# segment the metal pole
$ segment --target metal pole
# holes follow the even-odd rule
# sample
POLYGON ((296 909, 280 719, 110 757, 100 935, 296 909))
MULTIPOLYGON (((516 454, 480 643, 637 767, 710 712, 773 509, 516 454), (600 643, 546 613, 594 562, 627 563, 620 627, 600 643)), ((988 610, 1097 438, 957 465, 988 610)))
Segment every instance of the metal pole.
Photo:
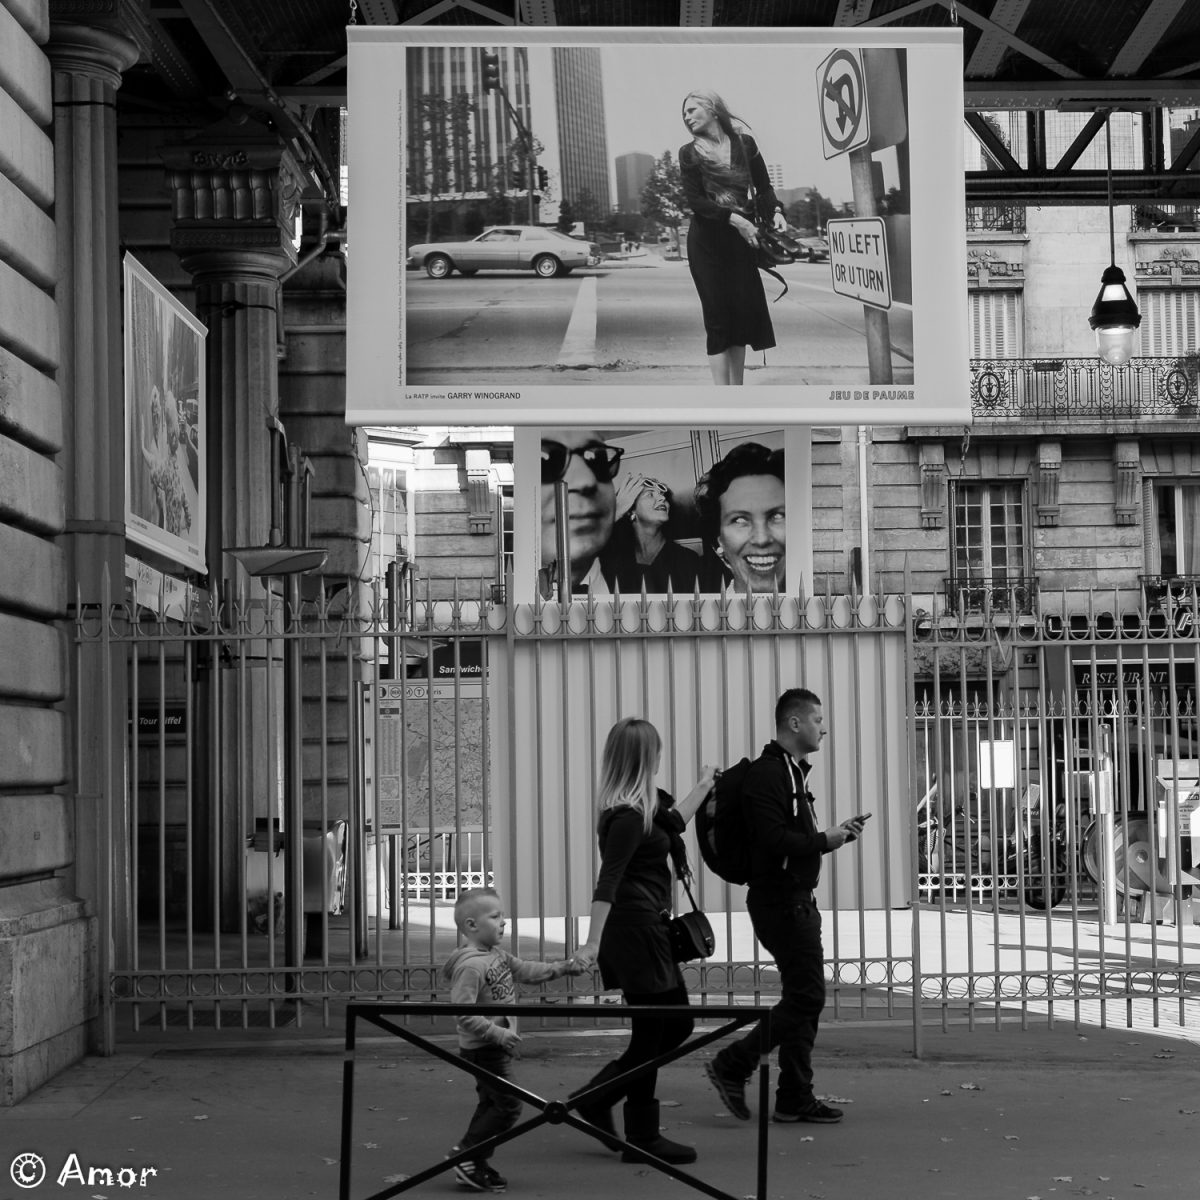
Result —
POLYGON ((564 604, 570 601, 572 593, 571 564, 569 549, 569 501, 568 486, 565 479, 555 483, 555 540, 557 556, 557 590, 559 603, 564 604))
MULTIPOLYGON (((301 643, 294 633, 297 626, 300 603, 300 581, 298 573, 284 576, 283 636, 284 640, 283 674, 284 708, 284 758, 285 940, 287 964, 299 968, 303 963, 304 943, 302 704, 301 686, 302 676, 301 643)), ((300 466, 298 448, 289 448, 288 543, 296 546, 301 523, 300 502, 300 466)))
MULTIPOLYGON (((889 384, 893 383, 888 315, 886 311, 864 304, 863 308, 867 343, 869 378, 870 384, 889 384)), ((877 215, 872 174, 872 159, 870 151, 864 147, 848 152, 855 212, 858 217, 869 217, 877 215)))

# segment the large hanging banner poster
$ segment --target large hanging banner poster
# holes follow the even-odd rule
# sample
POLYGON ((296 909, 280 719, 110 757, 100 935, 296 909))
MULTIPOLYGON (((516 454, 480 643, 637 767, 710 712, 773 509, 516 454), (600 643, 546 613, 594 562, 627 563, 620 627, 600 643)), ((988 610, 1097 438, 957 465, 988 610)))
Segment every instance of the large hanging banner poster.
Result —
POLYGON ((734 30, 404 27, 349 28, 348 422, 355 424, 452 424, 653 426, 833 422, 960 423, 969 419, 961 32, 899 28, 734 30))

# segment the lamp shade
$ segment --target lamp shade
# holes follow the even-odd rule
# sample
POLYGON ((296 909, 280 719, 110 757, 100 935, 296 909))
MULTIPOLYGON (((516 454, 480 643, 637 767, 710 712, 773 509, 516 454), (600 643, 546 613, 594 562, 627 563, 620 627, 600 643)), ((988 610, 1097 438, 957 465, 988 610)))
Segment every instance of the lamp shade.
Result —
POLYGON ((1124 365, 1133 354, 1135 333, 1142 321, 1136 303, 1125 285, 1125 274, 1114 264, 1104 270, 1100 292, 1092 308, 1089 323, 1096 334, 1098 353, 1102 360, 1113 365, 1124 365))

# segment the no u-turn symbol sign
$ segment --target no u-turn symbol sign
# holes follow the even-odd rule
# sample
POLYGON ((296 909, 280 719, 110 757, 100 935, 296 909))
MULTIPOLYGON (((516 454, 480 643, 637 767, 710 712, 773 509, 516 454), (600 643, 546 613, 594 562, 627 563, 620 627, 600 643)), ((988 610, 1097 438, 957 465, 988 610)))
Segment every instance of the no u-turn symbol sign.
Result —
POLYGON ((820 118, 825 158, 829 159, 864 145, 871 139, 866 88, 866 80, 862 52, 856 49, 837 49, 820 64, 816 72, 820 118))

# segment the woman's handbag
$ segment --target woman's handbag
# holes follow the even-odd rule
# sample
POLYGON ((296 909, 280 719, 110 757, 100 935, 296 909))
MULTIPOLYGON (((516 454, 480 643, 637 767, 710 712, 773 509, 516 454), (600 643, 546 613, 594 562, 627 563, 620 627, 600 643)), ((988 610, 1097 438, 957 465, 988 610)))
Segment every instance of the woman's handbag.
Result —
POLYGON ((674 962, 681 963, 709 957, 715 949, 715 937, 710 923, 705 913, 698 908, 692 895, 686 876, 681 881, 693 910, 668 919, 668 929, 674 962))
POLYGON ((758 241, 757 262, 759 269, 770 275, 783 285, 783 291, 775 298, 776 302, 788 292, 788 284, 774 267, 795 263, 800 253, 800 245, 789 235, 776 230, 769 221, 758 220, 756 224, 756 232, 758 241))

